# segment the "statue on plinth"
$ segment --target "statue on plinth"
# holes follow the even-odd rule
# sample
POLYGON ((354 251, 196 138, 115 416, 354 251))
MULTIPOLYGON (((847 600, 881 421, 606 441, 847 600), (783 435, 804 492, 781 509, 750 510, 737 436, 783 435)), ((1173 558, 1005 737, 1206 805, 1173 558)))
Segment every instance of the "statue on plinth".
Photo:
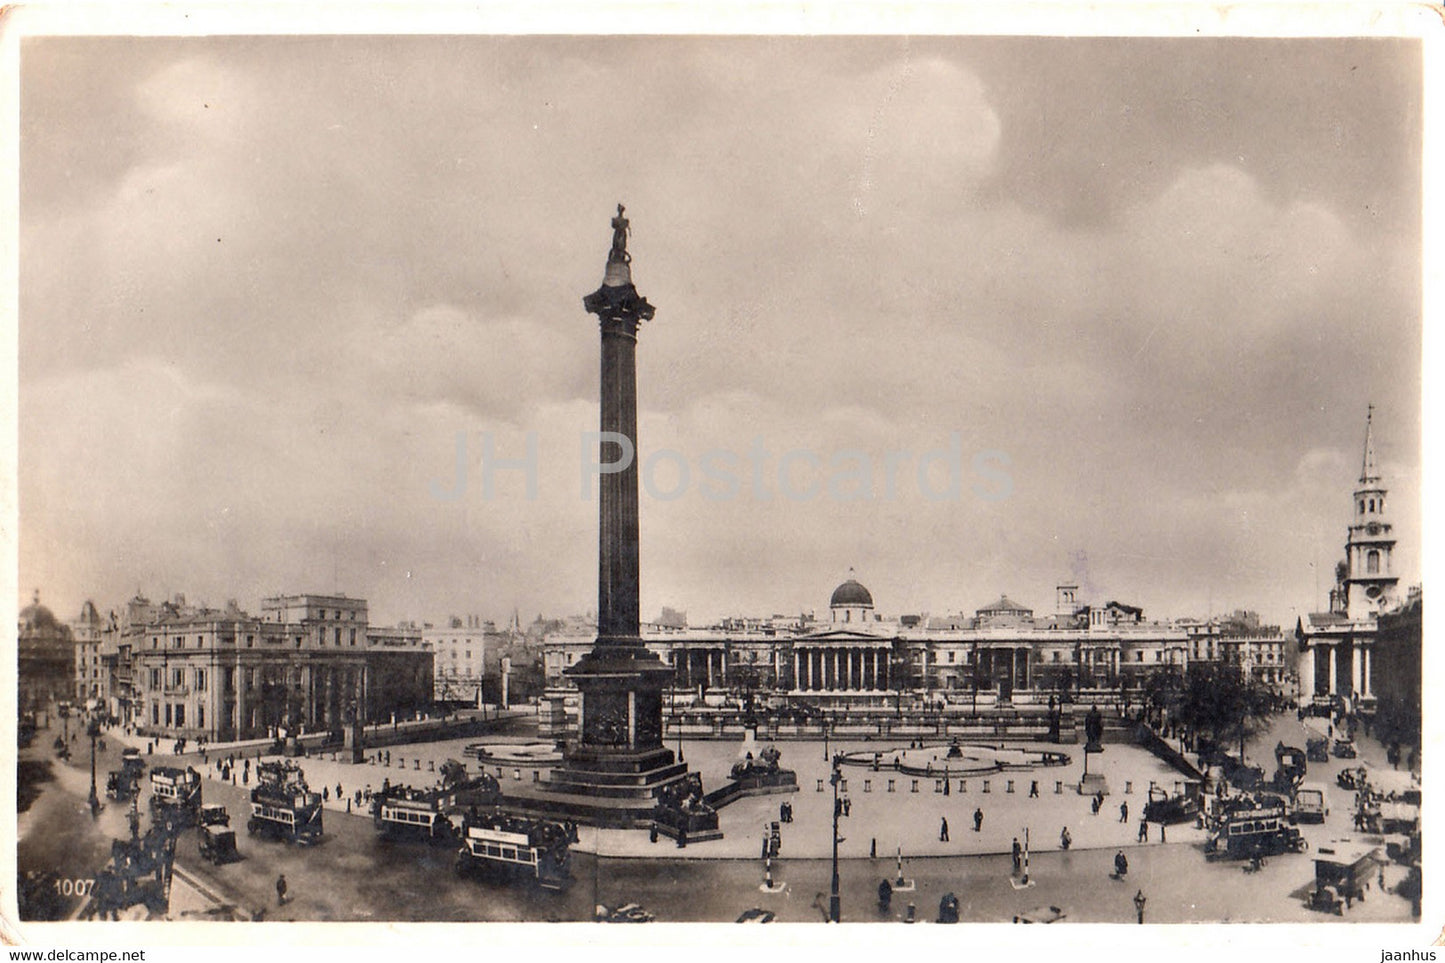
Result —
POLYGON ((624 216, 625 208, 620 202, 617 206, 617 215, 610 221, 614 232, 611 251, 609 255, 609 261, 619 261, 630 264, 630 255, 626 248, 630 221, 624 216))
POLYGON ((1085 718, 1086 753, 1098 753, 1103 751, 1101 740, 1103 729, 1103 719, 1098 707, 1094 704, 1085 718))

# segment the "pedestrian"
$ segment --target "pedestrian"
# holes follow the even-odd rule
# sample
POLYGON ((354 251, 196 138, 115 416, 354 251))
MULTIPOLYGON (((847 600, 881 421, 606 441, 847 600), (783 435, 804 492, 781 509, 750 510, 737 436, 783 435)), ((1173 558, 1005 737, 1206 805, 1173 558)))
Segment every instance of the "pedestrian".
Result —
POLYGON ((949 831, 946 816, 941 819, 939 834, 939 840, 943 842, 949 842, 949 831))
POLYGON ((1120 814, 1119 823, 1127 823, 1129 819, 1129 813, 1127 800, 1120 804, 1119 811, 1120 814))
POLYGON ((243 773, 242 785, 244 786, 249 784, 249 770, 245 770, 243 773))
POLYGON ((275 886, 277 896, 278 906, 284 906, 287 899, 288 886, 284 874, 278 876, 275 886))
POLYGON ((844 812, 843 814, 846 818, 851 816, 851 797, 844 797, 843 803, 844 805, 844 812))
POLYGON ((1166 835, 1166 823, 1161 822, 1159 833, 1159 842, 1162 844, 1167 842, 1166 835))
POLYGON ((330 796, 330 792, 329 787, 323 786, 323 802, 329 802, 330 796))
POLYGON ((779 817, 781 822, 788 822, 787 806, 787 802, 785 801, 779 804, 779 817))
POLYGON ((1029 798, 1039 798, 1039 788, 1037 780, 1032 780, 1029 792, 1029 798))
POLYGON ((1060 844, 1062 850, 1067 851, 1071 848, 1072 838, 1069 830, 1066 825, 1062 830, 1060 836, 1060 844))
POLYGON ((1115 876, 1121 879, 1127 876, 1128 868, 1128 862, 1126 857, 1121 851, 1117 851, 1114 860, 1115 876))
POLYGON ((1139 825, 1138 838, 1138 842, 1143 843, 1148 842, 1148 825, 1147 821, 1141 819, 1139 825))
POLYGON ((336 787, 336 797, 341 799, 344 795, 342 785, 339 781, 336 787))
POLYGON ((352 802, 349 796, 346 800, 346 811, 349 815, 352 811, 352 802))
POLYGON ((1012 841, 1011 851, 1013 870, 1015 874, 1021 872, 1022 862, 1022 848, 1016 836, 1012 841))
POLYGON ((984 817, 984 815, 981 808, 977 808, 973 815, 973 824, 975 833, 980 832, 984 817))
POLYGON ((1096 795, 1091 802, 1091 811, 1093 815, 1098 815, 1100 808, 1100 798, 1096 795))

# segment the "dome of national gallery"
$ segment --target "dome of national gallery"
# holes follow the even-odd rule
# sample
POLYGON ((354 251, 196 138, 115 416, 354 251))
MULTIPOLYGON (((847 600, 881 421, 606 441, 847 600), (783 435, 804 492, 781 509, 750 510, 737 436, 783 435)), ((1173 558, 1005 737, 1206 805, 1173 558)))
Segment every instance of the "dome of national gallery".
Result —
POLYGON ((831 596, 830 607, 834 608, 847 607, 860 607, 873 608, 873 600, 870 591, 855 579, 850 578, 835 589, 831 596))

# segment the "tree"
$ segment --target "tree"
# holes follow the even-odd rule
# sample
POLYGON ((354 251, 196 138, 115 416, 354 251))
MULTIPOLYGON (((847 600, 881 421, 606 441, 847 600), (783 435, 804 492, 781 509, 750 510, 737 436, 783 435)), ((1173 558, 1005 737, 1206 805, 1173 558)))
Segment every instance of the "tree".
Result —
POLYGON ((1178 710, 1181 721, 1197 732, 1208 734, 1217 747, 1238 740, 1241 763, 1246 739, 1261 728, 1270 713, 1269 693, 1261 686, 1246 677, 1237 666, 1219 663, 1192 664, 1185 675, 1178 710))

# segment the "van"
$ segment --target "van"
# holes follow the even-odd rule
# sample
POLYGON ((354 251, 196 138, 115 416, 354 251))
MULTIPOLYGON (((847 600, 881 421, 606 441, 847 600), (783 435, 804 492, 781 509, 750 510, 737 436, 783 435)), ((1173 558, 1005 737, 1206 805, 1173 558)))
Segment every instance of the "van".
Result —
POLYGON ((1329 812, 1327 788, 1323 785, 1316 783, 1302 783, 1295 792, 1294 812, 1296 821, 1322 823, 1329 812))

